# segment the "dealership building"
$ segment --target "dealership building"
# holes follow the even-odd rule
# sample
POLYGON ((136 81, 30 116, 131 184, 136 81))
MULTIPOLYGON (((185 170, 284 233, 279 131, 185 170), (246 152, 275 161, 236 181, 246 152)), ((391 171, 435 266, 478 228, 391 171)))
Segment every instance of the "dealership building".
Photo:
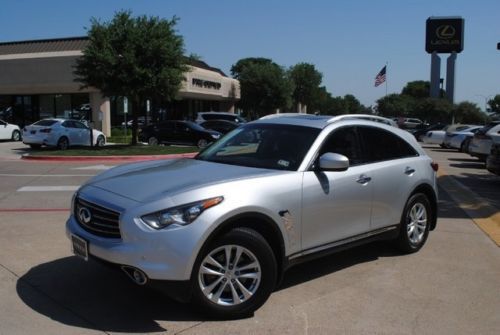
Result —
MULTIPOLYGON (((87 37, 65 38, 10 42, 0 43, 0 118, 23 126, 44 118, 52 117, 82 119, 92 122, 93 126, 109 135, 112 126, 120 126, 127 118, 126 103, 122 97, 106 97, 96 88, 81 88, 81 84, 76 82, 73 72, 77 59, 89 42, 87 37)), ((240 99, 240 86, 238 81, 227 76, 219 69, 211 67, 202 61, 187 59, 189 71, 184 75, 185 79, 175 101, 166 104, 160 101, 148 101, 139 113, 143 118, 158 121, 169 119, 194 119, 197 112, 208 111, 218 111, 235 112, 235 103, 240 99)))

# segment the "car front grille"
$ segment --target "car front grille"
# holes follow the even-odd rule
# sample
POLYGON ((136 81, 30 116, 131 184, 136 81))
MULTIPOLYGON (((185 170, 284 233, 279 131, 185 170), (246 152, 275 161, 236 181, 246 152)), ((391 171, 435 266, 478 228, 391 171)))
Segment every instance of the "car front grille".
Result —
POLYGON ((77 197, 75 200, 74 211, 74 215, 79 225, 85 230, 97 236, 113 238, 121 238, 119 223, 119 219, 120 213, 111 210, 87 201, 77 197))

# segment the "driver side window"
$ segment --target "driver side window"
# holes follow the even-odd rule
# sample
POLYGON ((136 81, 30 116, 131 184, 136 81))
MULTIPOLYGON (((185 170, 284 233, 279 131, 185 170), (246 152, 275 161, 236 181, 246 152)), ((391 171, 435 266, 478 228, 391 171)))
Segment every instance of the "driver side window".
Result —
POLYGON ((334 130, 327 138, 323 144, 320 150, 319 154, 320 156, 328 152, 340 154, 346 156, 349 160, 351 166, 357 165, 363 163, 360 147, 359 138, 355 127, 348 127, 350 126, 334 130))

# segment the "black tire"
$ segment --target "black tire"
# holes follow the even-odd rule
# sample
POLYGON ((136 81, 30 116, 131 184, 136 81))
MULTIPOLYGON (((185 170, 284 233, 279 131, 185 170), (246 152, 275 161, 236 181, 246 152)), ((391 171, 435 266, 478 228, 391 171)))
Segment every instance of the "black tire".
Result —
POLYGON ((399 235, 397 239, 397 245, 400 250, 405 253, 414 253, 421 249, 427 240, 432 219, 434 216, 428 199, 423 193, 416 193, 409 198, 406 204, 401 218, 399 235), (422 227, 422 222, 424 219, 425 215, 425 227, 422 227), (420 219, 419 221, 420 225, 416 225, 416 220, 420 219), (423 213, 420 215, 420 210, 423 213))
POLYGON ((250 316, 256 310, 264 304, 274 289, 277 281, 277 263, 273 251, 265 239, 256 231, 246 228, 237 228, 218 238, 207 247, 203 248, 198 257, 192 272, 191 281, 193 292, 192 302, 205 313, 217 318, 232 319, 250 316), (231 248, 229 263, 224 251, 219 251, 222 258, 216 258, 220 265, 225 264, 219 269, 226 268, 227 272, 221 271, 225 275, 212 276, 214 280, 210 281, 210 275, 200 272, 202 265, 207 265, 205 257, 217 255, 217 251, 226 248, 231 248), (202 286, 216 282, 220 277, 220 281, 209 293, 222 290, 218 302, 211 301, 202 291, 202 286), (255 279, 240 278, 246 270, 237 271, 248 263, 257 264, 260 268, 245 269, 253 274, 260 274, 259 282, 255 279), (249 286, 249 291, 255 290, 250 297, 245 297, 240 287, 245 285, 249 286), (236 259, 236 248, 245 249, 236 263, 242 266, 230 263, 236 259), (250 252, 255 258, 244 258, 246 250, 250 252), (233 288, 238 289, 236 296, 242 302, 236 301, 233 288))
POLYGON ((99 147, 104 147, 105 145, 105 140, 104 136, 100 135, 99 135, 96 142, 96 146, 99 147))
POLYGON ((41 147, 41 145, 37 144, 29 144, 30 148, 33 149, 40 149, 41 147))
POLYGON ((60 138, 57 143, 57 148, 60 150, 65 150, 69 148, 69 141, 67 137, 64 136, 60 138))
POLYGON ((152 136, 150 137, 149 137, 148 141, 148 145, 155 146, 159 144, 159 142, 157 138, 153 136, 152 136))
POLYGON ((205 139, 200 139, 199 141, 198 139, 197 146, 197 147, 201 149, 206 147, 208 145, 208 141, 205 139))
POLYGON ((21 134, 19 130, 14 130, 12 133, 12 137, 10 138, 14 141, 20 141, 21 139, 21 134))

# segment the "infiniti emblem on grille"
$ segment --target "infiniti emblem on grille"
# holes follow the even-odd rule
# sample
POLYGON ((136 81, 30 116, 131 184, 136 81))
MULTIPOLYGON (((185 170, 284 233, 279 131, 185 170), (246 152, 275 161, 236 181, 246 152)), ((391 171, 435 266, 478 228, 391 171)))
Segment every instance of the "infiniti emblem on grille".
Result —
POLYGON ((84 207, 80 207, 80 208, 78 211, 78 216, 81 222, 85 224, 86 224, 90 223, 91 219, 91 214, 90 210, 84 207))

